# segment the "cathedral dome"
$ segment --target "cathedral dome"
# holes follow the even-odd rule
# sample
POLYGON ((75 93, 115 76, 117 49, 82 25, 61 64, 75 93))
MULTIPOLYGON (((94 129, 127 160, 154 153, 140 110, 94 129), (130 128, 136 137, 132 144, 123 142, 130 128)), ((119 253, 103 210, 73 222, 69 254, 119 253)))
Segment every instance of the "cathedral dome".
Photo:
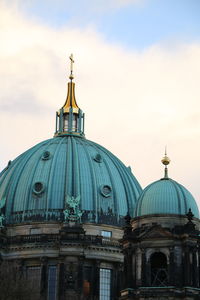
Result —
POLYGON ((99 223, 115 225, 121 225, 123 218, 127 213, 133 215, 135 204, 141 192, 141 187, 131 172, 120 160, 107 150, 101 146, 84 138, 84 115, 76 103, 74 90, 73 75, 70 75, 71 82, 68 83, 68 93, 66 101, 64 105, 57 113, 56 126, 56 130, 54 138, 42 142, 38 144, 19 156, 4 169, 0 175, 0 186, 1 212, 7 224, 35 221, 46 221, 53 220, 62 221, 67 219, 71 213, 75 217, 79 218, 82 222, 99 223))
POLYGON ((145 188, 141 194, 137 202, 135 210, 135 217, 147 215, 158 214, 169 214, 186 215, 190 209, 196 218, 199 218, 199 212, 198 207, 194 198, 190 192, 183 186, 177 182, 169 178, 168 175, 167 165, 169 164, 170 160, 166 155, 162 160, 162 162, 165 166, 165 176, 161 179, 152 183, 145 188))
POLYGON ((11 223, 33 220, 37 221, 42 220, 62 220, 67 197, 73 197, 80 200, 80 210, 83 211, 82 220, 83 221, 111 224, 119 223, 122 216, 126 215, 127 211, 132 214, 137 199, 142 189, 129 169, 120 160, 107 150, 101 146, 82 137, 70 136, 64 136, 53 138, 42 142, 22 154, 11 163, 2 173, 0 179, 0 199, 5 199, 6 202, 5 213, 6 220, 11 223))
POLYGON ((175 181, 171 179, 161 179, 147 186, 144 190, 140 196, 135 209, 135 216, 140 216, 154 214, 173 214, 186 215, 190 208, 195 217, 199 218, 199 213, 197 205, 194 198, 188 190, 183 186, 175 181))

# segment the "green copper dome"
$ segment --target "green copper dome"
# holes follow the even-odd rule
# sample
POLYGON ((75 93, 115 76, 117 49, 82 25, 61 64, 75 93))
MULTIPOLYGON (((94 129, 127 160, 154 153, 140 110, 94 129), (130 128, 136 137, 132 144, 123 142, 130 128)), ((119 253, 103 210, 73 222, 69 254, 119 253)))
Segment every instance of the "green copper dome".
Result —
POLYGON ((100 145, 85 139, 84 130, 84 115, 82 111, 78 106, 75 97, 75 85, 73 81, 73 56, 71 55, 71 66, 70 81, 68 84, 68 94, 64 105, 56 114, 56 128, 54 138, 44 141, 25 152, 8 165, 0 175, 0 224, 5 223, 37 222, 43 221, 86 222, 121 225, 124 217, 127 213, 133 215, 135 204, 141 192, 141 187, 131 172, 129 168, 125 167, 123 163, 111 153, 100 145))
POLYGON ((171 214, 186 215, 190 208, 195 217, 199 218, 199 211, 195 200, 189 191, 185 187, 173 180, 168 178, 164 178, 149 185, 145 188, 140 196, 135 209, 135 217, 146 215, 157 214, 171 214))
POLYGON ((12 162, 9 165, 1 174, 0 179, 0 200, 6 202, 4 212, 6 223, 13 223, 34 221, 51 220, 63 221, 67 198, 78 199, 82 222, 92 222, 108 224, 121 224, 122 217, 126 215, 128 211, 132 215, 137 200, 142 189, 129 169, 122 162, 106 149, 101 146, 82 137, 69 136, 56 137, 42 142, 22 154, 12 162))

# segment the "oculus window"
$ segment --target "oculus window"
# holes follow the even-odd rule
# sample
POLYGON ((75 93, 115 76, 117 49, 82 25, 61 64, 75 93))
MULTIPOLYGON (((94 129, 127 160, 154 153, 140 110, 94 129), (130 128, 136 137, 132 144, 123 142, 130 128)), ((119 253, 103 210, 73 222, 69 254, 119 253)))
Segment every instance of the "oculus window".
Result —
POLYGON ((42 155, 42 160, 48 160, 49 159, 51 155, 49 151, 44 151, 42 155))
POLYGON ((102 161, 102 158, 100 154, 98 153, 97 153, 94 158, 95 161, 99 163, 103 162, 102 161))
POLYGON ((112 192, 112 188, 108 185, 102 185, 100 188, 101 194, 105 197, 110 197, 112 192))
POLYGON ((41 182, 35 182, 33 186, 33 192, 35 195, 39 195, 43 193, 45 188, 43 183, 41 182))

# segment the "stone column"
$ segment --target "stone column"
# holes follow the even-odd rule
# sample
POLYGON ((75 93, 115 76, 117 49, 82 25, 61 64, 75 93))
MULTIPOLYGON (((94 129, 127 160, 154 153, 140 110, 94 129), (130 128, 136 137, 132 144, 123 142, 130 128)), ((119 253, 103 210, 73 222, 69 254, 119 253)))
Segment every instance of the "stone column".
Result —
POLYGON ((136 286, 138 286, 136 287, 141 286, 142 280, 142 254, 141 249, 137 249, 136 256, 136 286))
POLYGON ((171 263, 170 272, 170 278, 171 276, 170 284, 173 285, 178 286, 182 286, 183 282, 183 257, 182 250, 181 246, 175 246, 175 247, 170 249, 170 257, 174 257, 171 259, 170 265, 171 263))
POLYGON ((133 253, 131 248, 127 248, 129 249, 125 249, 124 254, 124 272, 123 285, 123 289, 127 288, 131 288, 133 285, 133 274, 132 263, 133 265, 132 257, 133 253))
POLYGON ((58 290, 59 298, 61 300, 63 300, 65 296, 66 283, 65 272, 65 265, 63 261, 61 260, 58 267, 59 269, 59 285, 58 283, 59 292, 58 290))
POLYGON ((48 269, 47 271, 48 258, 46 257, 41 257, 41 277, 40 288, 40 292, 42 299, 46 299, 47 290, 48 282, 47 283, 48 279, 48 269))
POLYGON ((150 257, 147 258, 146 256, 146 261, 145 268, 144 273, 145 271, 145 278, 146 286, 151 286, 151 275, 152 277, 151 272, 151 268, 150 257))
POLYGON ((197 252, 198 254, 196 247, 193 252, 193 286, 197 288, 198 286, 199 288, 199 278, 198 265, 198 261, 197 252))
POLYGON ((147 282, 146 284, 146 260, 145 249, 141 249, 142 253, 142 257, 141 270, 141 284, 142 286, 146 286, 147 282))
POLYGON ((124 276, 123 267, 124 267, 122 263, 118 263, 117 272, 117 286, 119 287, 119 291, 121 291, 123 288, 123 280, 124 276))
POLYGON ((124 252, 124 266, 123 270, 122 285, 122 289, 124 289, 128 287, 128 270, 127 272, 128 266, 128 258, 126 252, 124 252))
POLYGON ((93 270, 93 283, 92 281, 93 291, 94 299, 98 299, 99 297, 99 280, 100 266, 100 262, 99 260, 95 260, 93 270))
POLYGON ((189 251, 189 273, 190 271, 189 278, 189 286, 193 286, 194 271, 193 258, 193 250, 190 246, 189 251))
POLYGON ((133 288, 136 287, 136 250, 134 249, 132 253, 132 257, 131 262, 132 268, 131 272, 132 270, 132 280, 133 278, 132 282, 132 286, 133 288))
POLYGON ((79 292, 81 294, 83 290, 83 275, 84 261, 84 257, 80 256, 82 257, 79 257, 78 268, 77 285, 77 289, 79 292))
POLYGON ((128 286, 130 289, 133 285, 133 278, 132 263, 132 249, 130 249, 132 248, 128 249, 127 254, 127 280, 128 286))
POLYGON ((179 277, 177 276, 178 274, 178 270, 176 270, 177 264, 176 266, 175 260, 176 262, 176 257, 174 251, 175 253, 175 248, 170 247, 172 248, 168 249, 170 250, 169 259, 169 272, 168 279, 169 285, 174 286, 172 285, 177 285, 177 283, 175 279, 175 278, 179 277))
POLYGON ((189 250, 188 246, 186 246, 184 252, 184 276, 183 274, 184 278, 184 285, 189 286, 190 284, 190 263, 189 250))

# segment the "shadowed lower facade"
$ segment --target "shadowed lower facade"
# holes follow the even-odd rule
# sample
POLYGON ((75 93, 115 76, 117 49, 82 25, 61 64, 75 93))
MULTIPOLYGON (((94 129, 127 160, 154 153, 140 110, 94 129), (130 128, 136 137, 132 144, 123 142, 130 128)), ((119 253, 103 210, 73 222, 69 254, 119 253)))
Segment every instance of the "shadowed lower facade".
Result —
POLYGON ((167 166, 170 161, 166 155, 162 161, 165 166, 165 173, 163 178, 147 186, 141 194, 136 204, 135 211, 135 216, 132 220, 128 215, 126 218, 126 225, 124 228, 124 235, 121 241, 123 249, 124 259, 124 289, 122 290, 120 299, 150 299, 164 300, 167 299, 200 299, 200 272, 199 261, 200 257, 199 220, 199 213, 197 205, 194 198, 186 188, 168 177, 168 171, 167 166))

